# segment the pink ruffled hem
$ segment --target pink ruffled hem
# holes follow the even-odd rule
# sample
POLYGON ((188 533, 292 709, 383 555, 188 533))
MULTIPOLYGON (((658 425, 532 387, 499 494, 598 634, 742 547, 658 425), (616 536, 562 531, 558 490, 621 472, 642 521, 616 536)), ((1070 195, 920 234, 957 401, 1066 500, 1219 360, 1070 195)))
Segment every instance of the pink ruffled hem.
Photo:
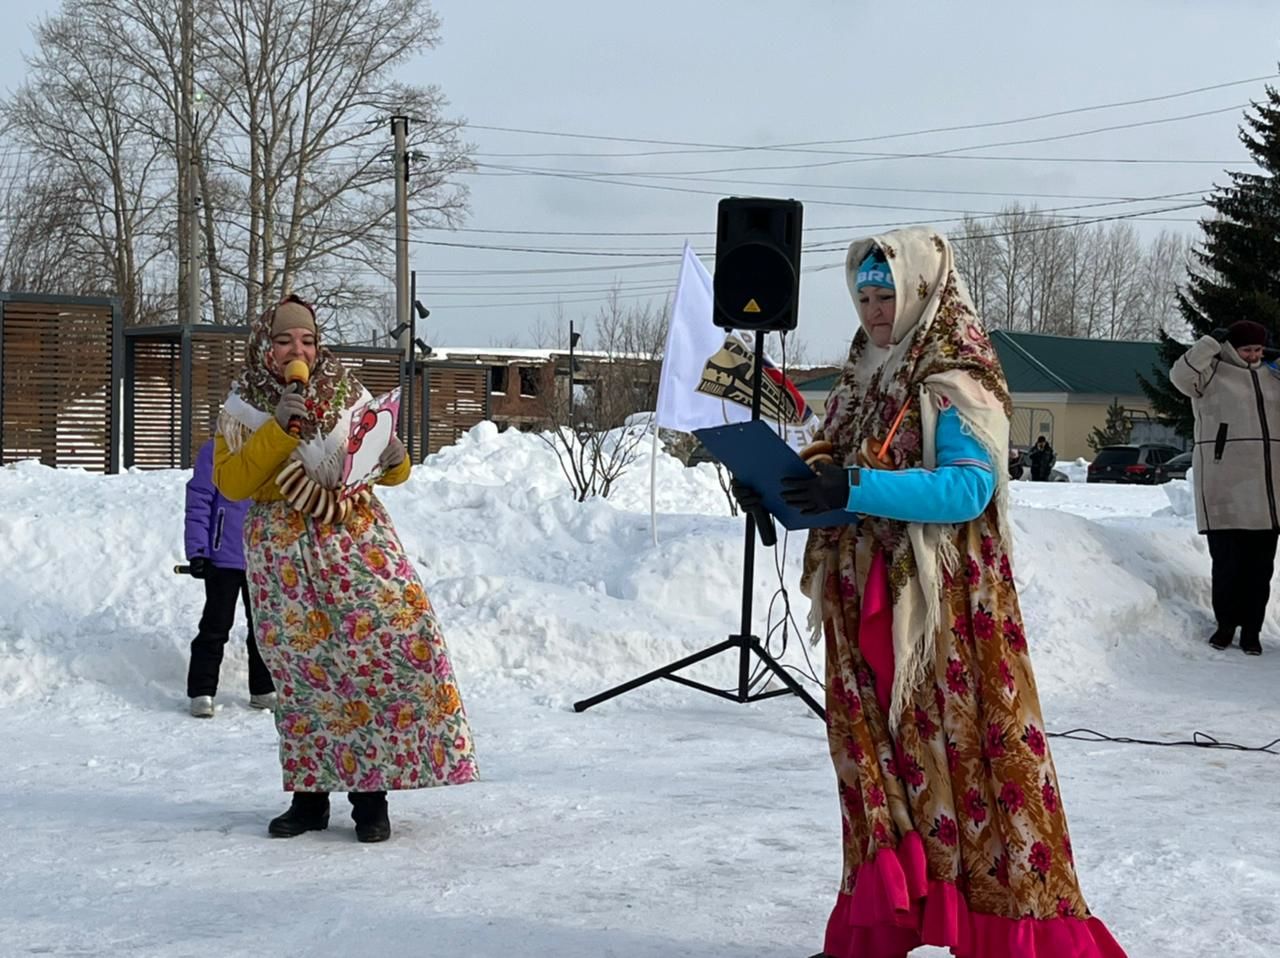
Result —
POLYGON ((825 953, 836 958, 903 958, 911 949, 925 945, 949 948, 956 958, 1126 958, 1125 953, 1100 920, 1069 917, 1014 919, 972 911, 954 883, 928 879, 924 847, 918 833, 909 833, 897 849, 882 849, 872 861, 859 866, 853 895, 841 894, 827 926, 825 953))

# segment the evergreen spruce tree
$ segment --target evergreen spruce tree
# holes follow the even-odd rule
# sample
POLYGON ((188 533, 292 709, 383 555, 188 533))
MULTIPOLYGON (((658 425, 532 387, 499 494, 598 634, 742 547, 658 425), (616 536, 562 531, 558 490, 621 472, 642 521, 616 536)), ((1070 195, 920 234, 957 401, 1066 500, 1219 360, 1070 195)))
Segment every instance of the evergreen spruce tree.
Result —
POLYGON ((1090 435, 1087 440, 1089 446, 1096 452, 1107 445, 1122 445, 1128 443, 1132 432, 1132 422, 1127 416, 1124 408, 1116 397, 1107 409, 1107 418, 1103 428, 1093 427, 1090 435))
MULTIPOLYGON (((1186 285, 1178 293, 1179 310, 1196 338, 1245 318, 1259 322, 1269 330, 1272 345, 1280 345, 1280 93, 1268 85, 1264 102, 1253 102, 1238 136, 1260 169, 1256 172, 1229 172, 1230 185, 1217 187, 1207 202, 1216 215, 1203 221, 1204 240, 1194 252, 1186 285)), ((1160 357, 1164 367, 1153 367, 1151 377, 1138 377, 1157 415, 1174 422, 1180 436, 1193 437, 1194 423, 1189 399, 1174 389, 1167 376, 1168 370, 1188 347, 1161 333, 1160 357)))

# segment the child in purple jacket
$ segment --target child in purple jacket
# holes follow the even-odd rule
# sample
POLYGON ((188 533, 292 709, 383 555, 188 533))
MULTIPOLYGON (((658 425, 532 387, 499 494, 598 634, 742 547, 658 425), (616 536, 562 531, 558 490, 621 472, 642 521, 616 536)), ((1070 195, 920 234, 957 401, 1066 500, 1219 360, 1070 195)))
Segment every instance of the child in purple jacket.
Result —
POLYGON ((258 709, 275 709, 274 682, 258 651, 253 631, 243 552, 243 522, 251 501, 232 502, 221 495, 212 482, 214 440, 207 441, 199 451, 193 476, 186 485, 185 548, 192 576, 204 582, 206 599, 196 638, 192 642, 187 684, 191 715, 201 718, 213 717, 221 660, 234 621, 237 595, 241 596, 248 626, 249 704, 258 709))

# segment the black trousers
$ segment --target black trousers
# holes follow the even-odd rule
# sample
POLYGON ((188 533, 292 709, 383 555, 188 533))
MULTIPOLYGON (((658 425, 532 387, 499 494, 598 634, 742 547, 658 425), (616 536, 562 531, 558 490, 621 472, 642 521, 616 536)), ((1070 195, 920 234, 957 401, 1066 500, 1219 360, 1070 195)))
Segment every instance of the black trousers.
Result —
POLYGON ((206 599, 197 634, 191 645, 191 654, 187 682, 187 695, 191 697, 216 694, 220 669, 225 647, 234 624, 237 596, 241 597, 248 628, 249 691, 251 695, 267 694, 275 690, 273 680, 259 653, 255 639, 245 571, 210 566, 204 580, 206 599))
POLYGON ((1258 635, 1261 631, 1268 602, 1279 533, 1271 530, 1226 530, 1206 533, 1212 562, 1212 602, 1218 628, 1227 631, 1240 627, 1242 635, 1258 635))

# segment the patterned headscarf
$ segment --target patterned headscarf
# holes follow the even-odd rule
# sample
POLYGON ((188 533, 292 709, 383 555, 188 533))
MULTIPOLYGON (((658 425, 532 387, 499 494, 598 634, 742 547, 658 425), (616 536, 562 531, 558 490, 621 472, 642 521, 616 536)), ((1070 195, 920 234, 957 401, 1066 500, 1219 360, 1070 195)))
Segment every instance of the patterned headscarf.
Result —
MULTIPOLYGON (((346 371, 340 360, 322 345, 317 325, 317 357, 308 382, 302 392, 308 411, 302 422, 300 437, 305 442, 331 432, 344 412, 354 406, 365 391, 360 383, 346 371)), ((282 379, 282 370, 277 369, 272 354, 272 329, 276 306, 264 312, 252 326, 248 343, 245 365, 232 386, 232 393, 262 413, 272 414, 286 387, 282 379)), ((314 307, 292 297, 282 302, 296 302, 307 307, 314 317, 314 307)))
POLYGON ((857 270, 873 246, 883 251, 898 292, 890 346, 883 348, 873 346, 865 329, 858 329, 840 378, 827 403, 822 433, 848 465, 856 465, 856 454, 865 439, 883 439, 905 404, 910 406, 888 449, 895 468, 918 466, 933 451, 922 449, 921 416, 930 414, 919 402, 924 389, 945 405, 953 405, 970 426, 981 427, 980 440, 993 447, 1007 447, 1008 420, 1013 408, 995 350, 955 269, 950 243, 932 229, 912 228, 853 242, 846 258, 846 277, 856 303, 857 270))
MULTIPOLYGON (((911 228, 853 242, 846 257, 846 279, 856 302, 857 270, 874 246, 884 253, 897 293, 890 345, 876 348, 863 327, 855 334, 845 367, 829 399, 820 438, 832 443, 834 460, 847 465, 860 465, 860 450, 878 452, 891 431, 885 457, 888 468, 935 468, 936 419, 942 410, 954 407, 964 426, 986 449, 996 473, 998 524, 1006 541, 1007 454, 1012 403, 996 353, 956 270, 949 241, 930 228, 911 228)), ((892 593, 895 648, 895 702, 901 702, 930 669, 934 632, 938 626, 944 573, 959 567, 952 527, 868 517, 861 529, 849 526, 811 531, 806 548, 802 587, 814 604, 811 620, 816 626, 829 611, 823 609, 825 571, 844 565, 857 536, 871 534, 886 555, 892 593)))

